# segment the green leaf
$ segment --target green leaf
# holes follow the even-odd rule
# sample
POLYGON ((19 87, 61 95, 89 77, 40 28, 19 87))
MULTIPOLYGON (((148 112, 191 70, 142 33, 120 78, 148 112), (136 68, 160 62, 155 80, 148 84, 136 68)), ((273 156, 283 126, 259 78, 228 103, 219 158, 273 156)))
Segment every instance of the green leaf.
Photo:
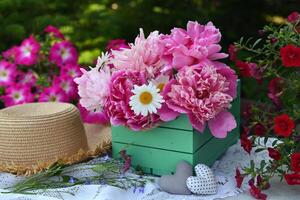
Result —
POLYGON ((255 164, 253 160, 251 160, 250 163, 250 167, 253 171, 255 167, 255 164))
POLYGON ((265 137, 264 140, 264 144, 266 145, 268 141, 268 137, 265 137))
POLYGON ((261 37, 260 39, 256 40, 254 44, 253 43, 252 48, 256 48, 254 47, 259 44, 260 41, 261 43, 262 39, 261 37))
POLYGON ((273 147, 277 144, 278 140, 276 140, 272 142, 272 145, 273 147))
POLYGON ((261 152, 267 149, 263 148, 259 148, 255 150, 255 153, 261 152))

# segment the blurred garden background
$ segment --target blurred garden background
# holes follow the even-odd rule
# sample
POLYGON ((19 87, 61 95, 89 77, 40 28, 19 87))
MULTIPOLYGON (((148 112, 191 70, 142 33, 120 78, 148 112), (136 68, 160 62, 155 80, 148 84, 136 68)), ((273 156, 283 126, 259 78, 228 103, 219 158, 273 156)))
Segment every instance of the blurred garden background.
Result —
POLYGON ((184 27, 188 20, 196 20, 202 23, 212 20, 216 26, 220 28, 223 35, 222 46, 227 49, 228 45, 242 36, 247 37, 257 35, 257 31, 270 21, 279 24, 284 23, 284 19, 291 11, 300 6, 300 0, 253 0, 249 1, 235 0, 122 0, 118 1, 106 0, 0 0, 0 52, 20 42, 31 34, 41 34, 47 25, 52 25, 60 28, 63 34, 75 44, 80 54, 79 59, 79 64, 89 64, 93 62, 100 52, 104 50, 107 42, 112 39, 123 38, 132 43, 140 27, 144 28, 146 34, 155 29, 166 34, 173 27, 184 27))

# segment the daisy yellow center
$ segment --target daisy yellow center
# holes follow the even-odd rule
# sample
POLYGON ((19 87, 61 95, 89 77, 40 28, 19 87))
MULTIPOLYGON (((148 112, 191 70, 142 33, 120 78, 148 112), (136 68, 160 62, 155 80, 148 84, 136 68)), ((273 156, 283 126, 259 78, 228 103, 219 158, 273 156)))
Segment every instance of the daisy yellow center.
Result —
POLYGON ((165 85, 164 83, 161 83, 157 85, 157 88, 161 91, 162 91, 165 85))
POLYGON ((146 91, 140 94, 140 102, 145 105, 147 105, 151 103, 153 99, 153 97, 151 93, 146 91))

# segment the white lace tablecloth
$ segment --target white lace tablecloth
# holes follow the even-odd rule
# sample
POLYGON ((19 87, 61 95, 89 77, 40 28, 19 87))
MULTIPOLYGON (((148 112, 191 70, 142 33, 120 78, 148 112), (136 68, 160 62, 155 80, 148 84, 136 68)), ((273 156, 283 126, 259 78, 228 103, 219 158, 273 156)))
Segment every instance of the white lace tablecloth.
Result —
MULTIPOLYGON (((206 196, 192 195, 187 196, 177 195, 173 195, 160 191, 156 183, 150 183, 146 184, 145 188, 141 190, 137 189, 124 190, 114 187, 106 185, 83 185, 66 188, 47 190, 34 195, 14 194, 5 194, 3 188, 9 187, 22 180, 24 180, 24 177, 17 177, 11 174, 5 173, 0 173, 0 200, 77 200, 87 200, 91 199, 98 200, 197 200, 211 200, 221 198, 231 197, 235 199, 233 196, 237 195, 243 191, 236 188, 234 179, 236 167, 248 166, 249 162, 251 159, 258 163, 262 160, 268 160, 268 155, 263 152, 250 156, 241 149, 240 144, 236 144, 229 148, 225 155, 214 164, 213 169, 219 183, 218 186, 218 193, 215 195, 206 196)), ((92 171, 88 164, 75 165, 68 169, 67 168, 69 174, 75 177, 86 176, 92 175, 92 171), (81 171, 76 169, 81 168, 81 171)), ((298 194, 298 189, 295 189, 295 199, 300 199, 300 186, 298 194)), ((247 180, 243 184, 242 189, 247 190, 247 180)), ((245 195, 243 198, 235 198, 238 199, 245 199, 245 195)), ((294 199, 290 195, 289 199, 294 199)), ((247 199, 251 199, 248 195, 247 199)), ((97 160, 92 161, 97 163, 97 160)), ((128 174, 129 177, 132 174, 128 174)))

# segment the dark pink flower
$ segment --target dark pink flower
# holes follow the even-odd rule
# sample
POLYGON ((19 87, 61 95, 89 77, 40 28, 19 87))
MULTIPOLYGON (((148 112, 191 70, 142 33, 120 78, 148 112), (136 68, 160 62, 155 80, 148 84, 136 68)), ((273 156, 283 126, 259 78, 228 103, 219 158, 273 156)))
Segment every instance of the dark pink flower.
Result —
POLYGON ((1 60, 0 63, 0 87, 3 86, 7 86, 15 82, 15 81, 17 74, 17 67, 13 64, 4 60, 1 60))
POLYGON ((262 74, 258 67, 257 68, 257 64, 253 63, 243 62, 239 60, 236 60, 235 65, 236 63, 236 67, 240 70, 241 75, 244 77, 248 77, 256 79, 260 84, 262 81, 262 74))
POLYGON ((134 85, 140 86, 146 84, 145 75, 144 73, 125 71, 120 70, 120 71, 115 72, 112 76, 110 87, 110 96, 106 104, 104 109, 107 113, 110 118, 111 124, 116 126, 123 125, 131 129, 131 130, 138 131, 151 128, 156 125, 160 120, 159 115, 155 114, 149 114, 148 116, 136 115, 131 109, 129 104, 130 98, 133 95, 132 90, 134 85))
POLYGON ((69 100, 68 96, 67 95, 64 90, 63 90, 58 86, 54 85, 54 86, 47 88, 44 89, 40 95, 38 100, 40 101, 38 102, 68 102, 69 100))
POLYGON ((240 188, 241 188, 242 182, 243 184, 244 177, 245 176, 241 174, 239 169, 237 167, 236 169, 236 173, 235 178, 237 187, 240 188))
MULTIPOLYGON (((169 109, 178 113, 187 114, 191 123, 196 130, 203 132, 207 123, 211 132, 215 137, 222 138, 226 137, 227 133, 234 129, 236 126, 236 122, 232 114, 227 111, 231 102, 236 95, 236 80, 237 78, 233 71, 227 66, 218 67, 214 65, 206 65, 202 66, 186 67, 179 71, 175 79, 171 80, 165 87, 162 94, 163 94, 166 104, 169 109)), ((171 120, 176 116, 171 112, 172 117, 169 116, 169 113, 164 106, 160 111, 160 118, 165 121, 171 120)))
POLYGON ((129 48, 129 46, 126 40, 124 39, 113 39, 115 40, 110 40, 107 45, 106 48, 107 51, 116 50, 120 50, 125 48, 129 48))
POLYGON ((17 81, 18 83, 23 85, 27 85, 31 87, 36 86, 36 84, 38 76, 35 72, 31 71, 23 72, 19 71, 18 74, 17 81))
POLYGON ((58 87, 62 88, 70 100, 72 99, 73 100, 78 98, 78 93, 77 86, 72 77, 71 77, 67 75, 61 75, 63 76, 55 77, 53 81, 53 85, 57 86, 58 87))
POLYGON ((59 66, 63 66, 67 64, 71 64, 76 65, 77 63, 78 58, 78 54, 75 48, 71 42, 64 40, 65 41, 57 42, 51 47, 49 55, 49 60, 53 63, 59 66))
POLYGON ((25 85, 16 84, 12 84, 8 86, 5 91, 6 94, 2 97, 2 99, 4 102, 5 107, 12 106, 18 104, 29 103, 34 101, 34 96, 31 92, 31 88, 29 86, 25 85))
POLYGON ((165 60, 166 64, 165 70, 168 70, 174 68, 178 70, 185 66, 189 66, 194 65, 206 60, 216 60, 221 59, 227 57, 228 54, 220 53, 221 47, 218 43, 220 42, 221 38, 221 34, 219 30, 214 26, 212 22, 207 23, 206 25, 202 25, 196 22, 189 21, 186 29, 176 28, 172 29, 170 35, 162 35, 161 40, 165 47, 163 59, 165 60))
POLYGON ((105 112, 98 112, 88 111, 78 103, 77 106, 80 112, 82 119, 85 123, 100 124, 105 124, 105 125, 109 123, 109 119, 105 112))
POLYGON ((14 62, 16 57, 16 53, 18 48, 18 46, 15 46, 11 47, 11 48, 7 50, 2 52, 2 56, 7 60, 14 62))
POLYGON ((67 75, 73 78, 79 77, 83 74, 82 73, 80 69, 80 66, 72 64, 66 64, 66 65, 61 67, 60 76, 67 75))
POLYGON ((298 12, 294 11, 295 12, 290 13, 288 17, 287 18, 288 23, 289 22, 293 22, 297 21, 300 17, 300 14, 298 12))
POLYGON ((18 48, 16 48, 15 61, 16 64, 30 66, 30 65, 34 65, 37 62, 38 58, 38 54, 40 49, 40 45, 32 35, 30 37, 24 40, 18 48))
POLYGON ((250 187, 249 191, 252 196, 256 199, 262 200, 266 200, 267 199, 267 195, 263 193, 262 193, 260 189, 253 184, 255 183, 250 183, 250 185, 249 183, 250 187))
POLYGON ((268 96, 277 107, 280 107, 281 104, 280 97, 282 95, 284 87, 284 80, 282 78, 278 77, 276 77, 271 80, 268 86, 268 96))
POLYGON ((235 45, 231 44, 232 45, 229 45, 228 51, 229 55, 229 59, 232 61, 236 61, 237 59, 237 53, 238 51, 235 45))
POLYGON ((49 25, 43 30, 47 33, 48 33, 53 36, 60 39, 64 40, 65 38, 63 34, 61 33, 59 29, 51 25, 49 25))

